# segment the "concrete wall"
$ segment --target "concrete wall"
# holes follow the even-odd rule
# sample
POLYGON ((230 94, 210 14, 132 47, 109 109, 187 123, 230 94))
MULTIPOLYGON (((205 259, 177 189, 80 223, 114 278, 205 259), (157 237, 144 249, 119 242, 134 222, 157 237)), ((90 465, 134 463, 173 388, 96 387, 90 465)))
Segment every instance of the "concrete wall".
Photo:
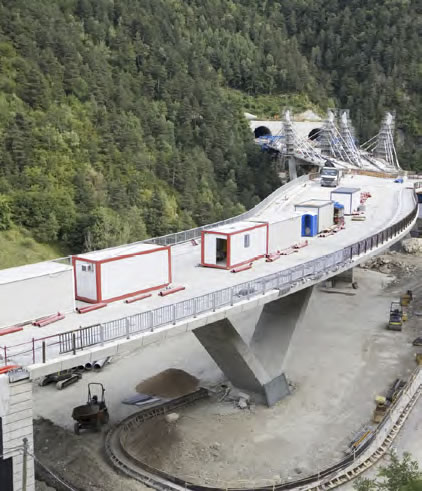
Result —
POLYGON ((301 239, 301 222, 302 218, 300 215, 277 222, 271 223, 269 225, 269 237, 268 252, 271 253, 276 251, 285 249, 300 241, 301 239))
MULTIPOLYGON (((35 478, 33 457, 29 454, 34 454, 33 435, 32 404, 32 384, 28 379, 13 383, 9 383, 8 375, 0 375, 0 417, 2 421, 2 441, 4 458, 12 458, 13 466, 13 491, 22 491, 23 453, 23 438, 27 438, 28 442, 28 449, 29 453, 26 460, 27 476, 26 481, 26 491, 35 491, 35 478)), ((3 489, 0 484, 0 489, 3 489)))
POLYGON ((150 253, 135 255, 130 257, 103 263, 101 265, 101 282, 102 300, 108 300, 140 291, 149 289, 170 283, 168 249, 154 251, 150 253))
POLYGON ((71 312, 75 309, 73 278, 73 268, 69 268, 68 270, 21 280, 8 283, 0 284, 0 298, 2 299, 0 313, 0 327, 9 326, 28 321, 58 312, 71 312))

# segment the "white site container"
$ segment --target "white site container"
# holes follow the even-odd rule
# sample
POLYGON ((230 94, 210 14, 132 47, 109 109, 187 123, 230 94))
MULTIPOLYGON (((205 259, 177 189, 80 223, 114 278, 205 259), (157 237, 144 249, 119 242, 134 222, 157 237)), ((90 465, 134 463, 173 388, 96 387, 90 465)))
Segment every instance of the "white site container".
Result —
POLYGON ((285 218, 272 218, 267 220, 268 226, 268 252, 272 253, 286 249, 301 241, 301 230, 302 214, 295 214, 285 218))
POLYGON ((248 221, 220 226, 212 229, 202 231, 201 244, 201 265, 203 266, 228 269, 251 262, 265 256, 268 252, 268 224, 248 221))
POLYGON ((334 204, 332 201, 313 199, 306 201, 295 205, 295 210, 303 215, 305 214, 316 215, 318 220, 318 232, 324 230, 333 225, 334 221, 334 204))
POLYGON ((360 188, 353 188, 341 187, 336 189, 331 192, 331 200, 339 203, 344 205, 344 215, 350 215, 357 210, 360 205, 360 199, 361 195, 360 188))
POLYGON ((0 270, 0 296, 1 300, 0 317, 0 327, 15 325, 34 320, 51 314, 72 312, 75 308, 73 274, 72 265, 49 261, 45 262, 0 270))
POLYGON ((75 274, 75 295, 76 299, 91 303, 110 302, 164 287, 171 283, 171 251, 169 246, 162 246, 140 243, 142 244, 129 245, 77 255, 72 257, 75 274))

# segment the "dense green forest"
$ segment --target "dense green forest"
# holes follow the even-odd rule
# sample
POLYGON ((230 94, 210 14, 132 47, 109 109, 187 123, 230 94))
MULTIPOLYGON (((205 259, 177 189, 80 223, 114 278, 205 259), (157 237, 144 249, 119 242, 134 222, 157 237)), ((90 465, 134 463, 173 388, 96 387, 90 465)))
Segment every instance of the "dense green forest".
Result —
POLYGON ((422 170, 422 155, 418 145, 422 129, 422 55, 419 39, 422 4, 409 0, 383 0, 375 3, 358 0, 267 0, 53 0, 0 0, 0 230, 17 227, 28 230, 39 242, 58 243, 75 251, 98 248, 166 233, 231 216, 255 204, 279 184, 271 158, 256 149, 242 112, 255 96, 272 95, 284 102, 307 101, 323 109, 333 104, 350 108, 361 139, 374 135, 385 109, 396 108, 403 141, 401 155, 405 164, 422 170))

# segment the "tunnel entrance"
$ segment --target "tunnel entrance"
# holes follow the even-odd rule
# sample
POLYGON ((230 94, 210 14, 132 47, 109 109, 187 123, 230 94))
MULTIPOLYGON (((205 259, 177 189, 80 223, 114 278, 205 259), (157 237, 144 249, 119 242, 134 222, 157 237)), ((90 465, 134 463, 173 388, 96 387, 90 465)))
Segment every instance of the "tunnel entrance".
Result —
POLYGON ((320 135, 320 131, 321 133, 322 128, 314 128, 309 132, 308 137, 308 139, 313 140, 317 140, 320 135))
POLYGON ((272 135, 270 129, 264 126, 259 126, 254 130, 254 134, 255 138, 258 138, 264 136, 270 136, 272 135))

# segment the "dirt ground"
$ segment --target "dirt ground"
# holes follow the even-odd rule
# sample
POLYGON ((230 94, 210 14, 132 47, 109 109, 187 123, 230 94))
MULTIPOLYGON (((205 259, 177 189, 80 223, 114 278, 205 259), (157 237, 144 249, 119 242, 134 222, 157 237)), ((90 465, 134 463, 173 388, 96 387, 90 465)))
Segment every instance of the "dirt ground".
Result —
POLYGON ((198 379, 182 370, 178 369, 168 369, 143 381, 136 386, 136 391, 142 394, 146 394, 152 396, 156 396, 162 398, 176 398, 194 392, 198 387, 198 379))
MULTIPOLYGON (((203 401, 180 412, 178 421, 170 423, 154 420, 129 442, 134 455, 141 456, 151 464, 189 479, 241 485, 245 480, 260 484, 302 477, 325 467, 341 458, 353 436, 371 419, 375 395, 384 393, 396 377, 406 378, 415 367, 412 339, 421 334, 422 318, 415 315, 422 307, 422 257, 398 253, 391 256, 406 263, 388 274, 360 268, 355 269, 359 285, 355 295, 328 294, 316 288, 301 326, 294 333, 286 365, 286 373, 296 388, 294 394, 270 409, 256 405, 250 410, 239 410, 232 402, 203 401), (409 288, 414 290, 416 299, 410 311, 410 318, 402 332, 393 332, 385 330, 390 304, 409 288)), ((79 489, 132 490, 145 489, 141 485, 116 474, 104 460, 102 435, 87 433, 77 437, 68 431, 72 429, 71 408, 82 403, 86 397, 86 382, 103 381, 107 390, 106 394, 112 425, 135 411, 136 407, 121 404, 121 400, 135 394, 139 382, 171 367, 184 370, 200 380, 200 384, 215 384, 224 380, 221 372, 190 332, 117 359, 99 373, 86 373, 82 381, 60 392, 51 387, 34 387, 34 411, 36 416, 51 419, 57 426, 45 421, 35 422, 38 457, 79 489)), ((259 312, 234 320, 245 338, 250 340, 259 312)), ((420 414, 415 427, 420 433, 420 414)), ((416 438, 417 432, 410 432, 409 439, 416 438)))
MULTIPOLYGON (((34 431, 35 451, 38 459, 65 480, 73 487, 79 491, 142 491, 146 489, 143 485, 129 478, 117 474, 106 461, 103 452, 104 433, 85 433, 81 438, 69 432, 47 420, 39 419, 34 422, 34 431)), ((42 490, 45 483, 38 483, 38 489, 42 490)), ((57 488, 52 480, 49 484, 57 488)))

